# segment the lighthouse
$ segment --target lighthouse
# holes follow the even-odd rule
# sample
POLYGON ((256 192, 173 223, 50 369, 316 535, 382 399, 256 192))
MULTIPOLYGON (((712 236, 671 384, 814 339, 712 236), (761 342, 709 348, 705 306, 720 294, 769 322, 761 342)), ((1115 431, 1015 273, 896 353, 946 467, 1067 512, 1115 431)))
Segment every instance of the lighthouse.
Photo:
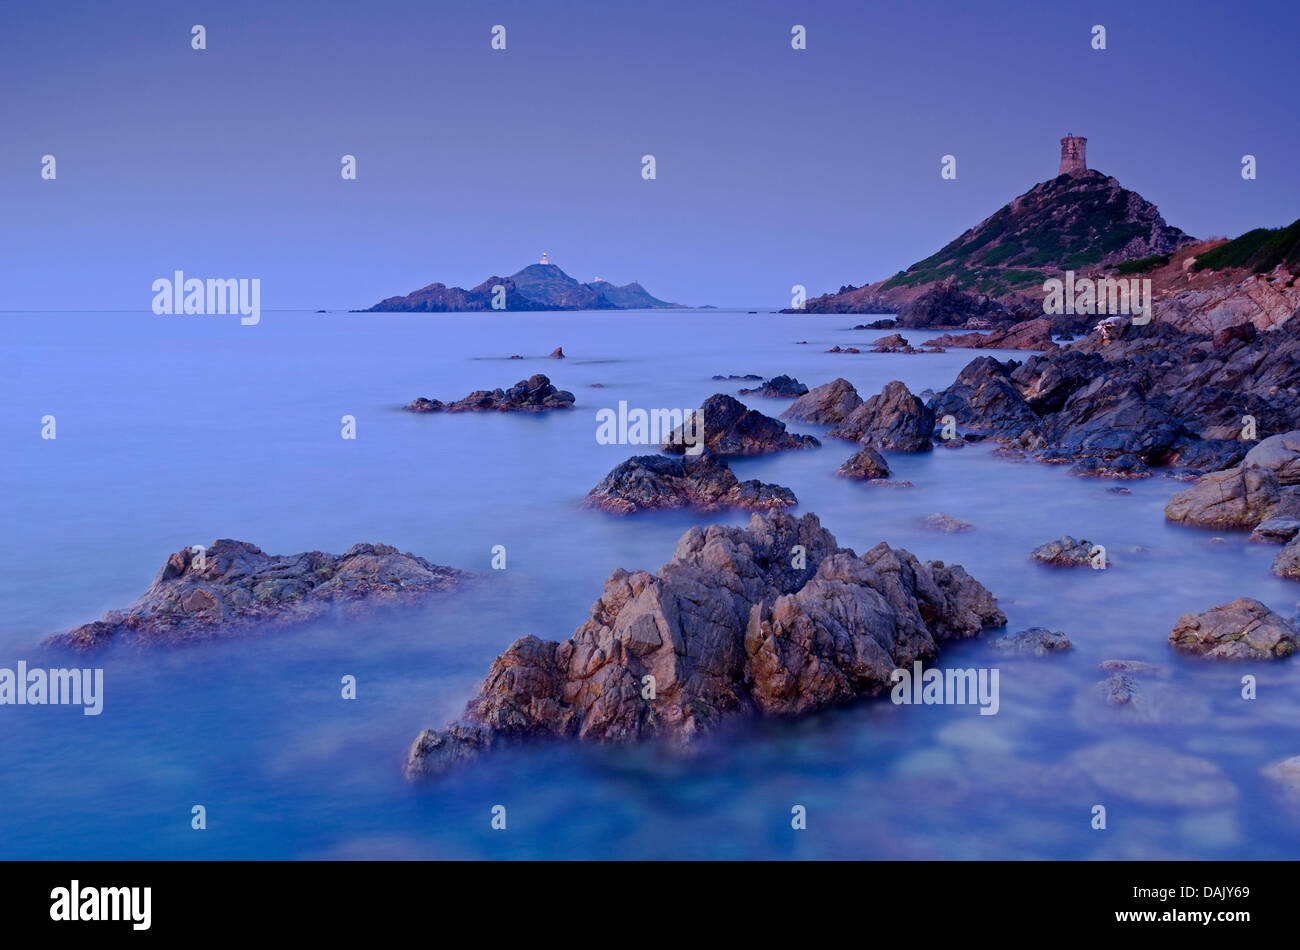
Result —
POLYGON ((538 262, 542 265, 548 265, 549 263, 548 256, 546 252, 542 252, 540 262, 538 262))
POLYGON ((1068 134, 1060 140, 1061 154, 1058 175, 1077 174, 1087 171, 1086 158, 1086 138, 1068 134))

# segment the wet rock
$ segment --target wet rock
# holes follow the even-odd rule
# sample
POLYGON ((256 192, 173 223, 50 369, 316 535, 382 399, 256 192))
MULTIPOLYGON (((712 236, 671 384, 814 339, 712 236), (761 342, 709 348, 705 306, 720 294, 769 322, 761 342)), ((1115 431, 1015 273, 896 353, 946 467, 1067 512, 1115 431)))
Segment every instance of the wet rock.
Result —
POLYGON ((859 479, 887 479, 891 473, 887 464, 881 455, 870 447, 864 447, 843 463, 836 472, 838 476, 859 479))
POLYGON ((836 345, 824 352, 831 353, 858 354, 861 352, 858 348, 852 347, 842 347, 836 345))
POLYGON ((1091 554, 1092 544, 1087 540, 1077 540, 1067 535, 1039 546, 1032 551, 1030 557, 1040 563, 1055 567, 1091 567, 1091 554))
POLYGON ((1062 631, 1052 631, 1039 627, 1032 627, 1027 630, 997 637, 990 644, 993 649, 1002 652, 1022 655, 1041 656, 1054 652, 1066 651, 1072 648, 1072 643, 1062 631))
POLYGON ((1169 725, 1186 726, 1205 721, 1210 717, 1210 705, 1203 695, 1160 680, 1168 679, 1163 669, 1137 661, 1107 661, 1099 667, 1112 675, 1077 694, 1072 709, 1073 717, 1080 725, 1090 728, 1113 729, 1118 725, 1169 725))
POLYGON ((1162 667, 1139 660, 1129 660, 1113 659, 1100 662, 1098 667, 1100 671, 1111 672, 1122 672, 1141 674, 1153 674, 1163 672, 1162 667))
POLYGON ((1184 614, 1177 621, 1168 637, 1171 646, 1182 651, 1217 659, 1246 660, 1267 660, 1289 656, 1296 649, 1297 631, 1292 622, 1275 613, 1257 600, 1241 598, 1227 604, 1216 607, 1199 614, 1184 614))
POLYGON ((702 511, 713 511, 732 508, 762 510, 789 507, 798 504, 794 493, 788 488, 755 480, 741 482, 726 464, 711 453, 705 452, 697 456, 684 455, 678 458, 662 456, 640 456, 631 458, 620 464, 592 489, 584 502, 587 506, 619 514, 648 510, 690 508, 702 511))
POLYGON ((1015 363, 1004 364, 992 357, 982 356, 968 364, 958 375, 953 385, 930 400, 929 407, 938 421, 951 415, 957 424, 999 438, 1015 439, 1038 423, 1038 417, 1010 380, 1010 370, 1015 363))
POLYGON ((948 533, 958 533, 973 530, 973 525, 960 519, 940 513, 927 514, 922 520, 922 525, 928 529, 948 533))
POLYGON ((1270 469, 1238 467, 1200 476, 1192 486, 1172 496, 1164 509, 1167 520, 1176 522, 1214 527, 1251 528, 1266 519, 1281 498, 1277 477, 1270 469))
MULTIPOLYGON (((691 430, 692 440, 698 435, 702 423, 705 446, 714 453, 724 456, 751 456, 791 449, 815 448, 821 445, 818 439, 808 435, 795 435, 787 432, 784 423, 746 407, 732 396, 716 393, 707 399, 697 412, 695 425, 691 430)), ((662 447, 663 451, 673 454, 683 454, 687 449, 684 428, 673 432, 662 447)))
POLYGON ((337 608, 349 613, 378 604, 412 604, 434 593, 447 591, 472 576, 382 544, 356 544, 341 556, 316 551, 284 556, 269 555, 248 542, 218 539, 200 555, 187 548, 171 555, 142 596, 129 606, 107 612, 102 619, 46 639, 46 645, 88 652, 116 642, 141 647, 208 641, 219 638, 256 635, 322 618, 337 608))
POLYGON ((1111 460, 1092 458, 1086 459, 1074 465, 1070 470, 1070 474, 1081 477, 1092 477, 1118 479, 1137 479, 1150 477, 1151 473, 1149 467, 1135 455, 1127 454, 1111 460))
POLYGON ((1300 485, 1300 431, 1293 431, 1265 438, 1247 452, 1242 463, 1243 468, 1263 468, 1271 470, 1277 477, 1278 484, 1284 486, 1300 485))
POLYGON ((932 435, 934 427, 934 414, 899 381, 891 381, 881 392, 862 403, 828 434, 833 437, 856 441, 888 451, 911 452, 929 451, 932 447, 932 435))
POLYGON ((445 411, 452 413, 470 411, 537 412, 555 409, 568 409, 573 407, 575 399, 573 393, 557 389, 545 375, 538 374, 521 381, 506 390, 476 391, 457 401, 445 404, 437 400, 421 397, 404 407, 409 411, 422 412, 445 411))
POLYGON ((1181 754, 1166 748, 1130 739, 1116 739, 1083 749, 1071 756, 1070 761, 1090 778, 1103 792, 1149 805, 1169 805, 1191 808, 1206 808, 1234 802, 1238 796, 1237 788, 1214 763, 1204 759, 1181 754))
POLYGON ((852 384, 841 377, 830 382, 813 388, 805 395, 800 397, 780 415, 782 419, 821 425, 834 425, 846 419, 853 410, 862 405, 863 401, 852 384))
POLYGON ((459 720, 440 732, 425 731, 413 743, 405 770, 412 777, 435 774, 456 762, 502 743, 542 736, 601 742, 626 742, 657 737, 684 743, 736 715, 797 715, 884 692, 892 670, 935 657, 943 641, 978 635, 985 628, 1006 623, 991 594, 956 565, 921 564, 913 555, 881 544, 860 556, 840 547, 812 514, 796 519, 781 511, 753 515, 747 527, 694 527, 679 540, 673 559, 655 574, 615 570, 587 621, 561 644, 525 636, 495 660, 480 691, 459 720))
POLYGON ((1289 516, 1278 516, 1267 518, 1255 527, 1249 538, 1249 541, 1286 544, 1300 534, 1300 520, 1289 516))
POLYGON ((739 394, 746 395, 754 395, 772 398, 794 398, 802 396, 809 392, 808 387, 792 377, 785 375, 778 375, 765 382, 761 386, 753 388, 743 388, 739 390, 739 394))

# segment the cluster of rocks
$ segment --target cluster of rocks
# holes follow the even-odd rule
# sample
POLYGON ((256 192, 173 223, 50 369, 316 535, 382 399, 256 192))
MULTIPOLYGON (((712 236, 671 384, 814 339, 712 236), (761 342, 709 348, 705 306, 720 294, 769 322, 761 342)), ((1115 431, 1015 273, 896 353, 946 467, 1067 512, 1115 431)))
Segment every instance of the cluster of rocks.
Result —
POLYGON ((959 566, 921 562, 910 553, 881 544, 861 555, 841 547, 814 515, 754 514, 746 528, 715 526, 691 528, 678 543, 672 559, 657 572, 614 570, 585 622, 563 643, 524 636, 494 660, 483 685, 460 719, 440 731, 424 730, 412 745, 405 770, 412 777, 437 774, 450 765, 509 741, 547 737, 623 743, 655 737, 683 743, 711 730, 728 718, 750 715, 788 716, 808 713, 888 690, 892 670, 935 658, 945 640, 970 637, 1006 622, 992 595, 959 566))
POLYGON ((809 391, 807 386, 801 383, 796 379, 787 375, 778 375, 753 388, 743 388, 738 391, 740 395, 753 395, 771 398, 796 398, 805 394, 809 391))
POLYGON ((1055 350, 1059 346, 1052 340, 1053 328, 1051 320, 1041 317, 994 329, 987 333, 945 334, 928 342, 927 346, 942 347, 1035 350, 1055 350))
POLYGON ((413 603, 435 592, 447 591, 472 575, 442 566, 384 544, 356 544, 341 556, 316 551, 283 556, 269 555, 250 543, 221 539, 199 552, 187 548, 170 555, 144 594, 128 607, 107 612, 102 619, 47 639, 47 645, 87 652, 117 642, 141 647, 203 641, 223 637, 241 636, 301 624, 342 608, 345 612, 382 603, 413 603))
POLYGON ((850 382, 841 377, 814 389, 798 399, 782 414, 782 418, 835 427, 827 435, 888 451, 917 452, 929 450, 933 445, 934 413, 900 381, 892 381, 878 394, 864 401, 850 382))
POLYGON ((535 374, 526 380, 522 380, 505 390, 500 389, 476 391, 455 402, 447 403, 425 397, 419 397, 404 407, 408 411, 425 413, 442 411, 451 412, 480 411, 533 412, 572 408, 576 397, 570 392, 557 389, 544 374, 535 374))
POLYGON ((1053 567, 1090 567, 1092 563, 1092 555, 1093 545, 1087 540, 1077 540, 1066 534, 1058 539, 1044 543, 1031 551, 1030 558, 1042 564, 1053 567))
POLYGON ((637 456, 623 462, 607 475, 589 493, 585 501, 586 506, 620 514, 650 510, 692 508, 705 512, 734 508, 759 510, 792 507, 798 503, 791 489, 753 479, 741 482, 724 461, 706 451, 696 456, 637 456))

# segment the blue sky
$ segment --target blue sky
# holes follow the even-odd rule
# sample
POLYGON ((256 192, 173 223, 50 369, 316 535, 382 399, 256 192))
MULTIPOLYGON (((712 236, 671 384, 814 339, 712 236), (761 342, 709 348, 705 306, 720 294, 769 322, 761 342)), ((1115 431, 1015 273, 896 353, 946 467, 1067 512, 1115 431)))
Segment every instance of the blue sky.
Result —
POLYGON ((190 276, 260 277, 263 308, 359 308, 436 280, 467 286, 535 261, 542 251, 578 279, 639 280, 656 295, 692 305, 785 306, 796 282, 813 294, 886 276, 932 252, 1056 169, 1059 137, 1069 131, 1089 137, 1089 163, 1155 202, 1170 222, 1202 238, 1289 223, 1300 215, 1300 127, 1295 108, 1295 43, 1300 11, 1294 0, 1243 3, 1173 2, 643 3, 233 2, 136 2, 113 6, 102 2, 0 5, 0 309, 149 309, 152 280, 181 268, 190 276), (958 157, 957 181, 938 176, 943 154, 958 157), (808 50, 790 49, 792 25, 807 26, 808 50), (1090 49, 1092 25, 1106 25, 1108 50, 1090 49), (358 180, 339 177, 343 154, 357 156, 358 180), (1239 161, 1257 155, 1258 180, 1242 181, 1239 161), (494 24, 507 26, 507 50, 489 49, 494 24), (207 50, 190 49, 191 25, 207 28, 207 50), (655 154, 658 179, 642 180, 640 158, 655 154), (57 180, 39 177, 44 154, 57 157, 57 180))

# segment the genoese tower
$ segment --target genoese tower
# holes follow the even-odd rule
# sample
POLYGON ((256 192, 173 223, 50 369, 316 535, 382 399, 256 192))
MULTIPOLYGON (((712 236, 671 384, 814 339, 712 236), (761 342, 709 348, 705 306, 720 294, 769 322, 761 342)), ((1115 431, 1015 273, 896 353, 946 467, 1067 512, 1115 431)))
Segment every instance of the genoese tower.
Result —
POLYGON ((1087 170, 1086 159, 1086 138, 1068 134, 1060 140, 1061 149, 1060 165, 1058 175, 1073 174, 1081 173, 1087 170))

